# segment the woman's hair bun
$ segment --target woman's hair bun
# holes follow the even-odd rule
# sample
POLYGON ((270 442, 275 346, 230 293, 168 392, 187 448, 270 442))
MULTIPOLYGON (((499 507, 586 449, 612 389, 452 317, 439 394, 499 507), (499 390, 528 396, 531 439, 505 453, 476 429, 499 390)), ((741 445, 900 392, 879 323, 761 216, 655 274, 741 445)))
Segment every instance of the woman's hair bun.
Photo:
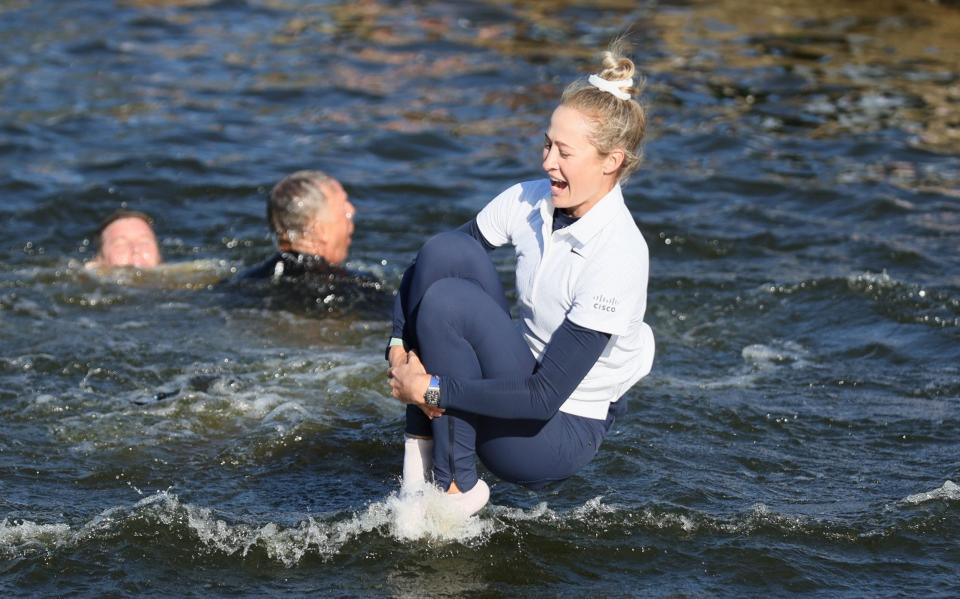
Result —
POLYGON ((636 71, 635 65, 631 59, 626 56, 627 44, 624 40, 618 39, 612 43, 608 49, 602 53, 602 68, 599 74, 601 78, 613 81, 633 78, 636 71))

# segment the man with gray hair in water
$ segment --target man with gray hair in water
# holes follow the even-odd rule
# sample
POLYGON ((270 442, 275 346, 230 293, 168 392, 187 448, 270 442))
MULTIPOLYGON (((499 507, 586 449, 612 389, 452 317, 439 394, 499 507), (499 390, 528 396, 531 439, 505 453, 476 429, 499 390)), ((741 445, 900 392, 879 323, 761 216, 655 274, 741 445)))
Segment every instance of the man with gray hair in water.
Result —
POLYGON ((354 227, 353 220, 355 210, 341 184, 335 179, 319 171, 304 170, 288 175, 273 187, 267 203, 267 219, 275 237, 278 252, 273 257, 241 274, 240 279, 253 279, 301 277, 302 275, 344 272, 342 266, 347 257, 354 227))

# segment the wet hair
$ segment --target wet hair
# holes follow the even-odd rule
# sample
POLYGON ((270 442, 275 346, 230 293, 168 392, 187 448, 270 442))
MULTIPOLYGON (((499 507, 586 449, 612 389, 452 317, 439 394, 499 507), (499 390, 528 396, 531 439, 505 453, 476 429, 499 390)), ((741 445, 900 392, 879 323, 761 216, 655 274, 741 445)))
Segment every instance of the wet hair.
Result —
MULTIPOLYGON (((636 98, 643 88, 643 80, 621 90, 631 95, 631 99, 623 100, 590 84, 587 79, 583 78, 573 82, 564 90, 560 104, 571 107, 583 113, 593 124, 590 140, 601 156, 606 156, 616 149, 624 151, 624 160, 618 172, 618 180, 622 182, 639 166, 642 160, 641 142, 645 134, 646 122, 645 110, 636 98)), ((600 78, 610 81, 616 81, 638 77, 633 61, 625 55, 628 48, 627 42, 621 38, 611 43, 601 56, 601 68, 597 73, 600 78)))
POLYGON ((320 187, 320 183, 330 178, 324 172, 312 170, 302 170, 286 176, 272 188, 267 205, 267 218, 274 233, 278 239, 295 237, 303 234, 310 223, 317 215, 325 213, 327 200, 320 187))
POLYGON ((102 239, 102 235, 108 226, 119 220, 129 218, 137 218, 144 221, 152 229, 154 225, 154 221, 152 217, 143 212, 133 210, 121 209, 111 214, 101 222, 94 236, 94 240, 96 247, 100 246, 102 239))

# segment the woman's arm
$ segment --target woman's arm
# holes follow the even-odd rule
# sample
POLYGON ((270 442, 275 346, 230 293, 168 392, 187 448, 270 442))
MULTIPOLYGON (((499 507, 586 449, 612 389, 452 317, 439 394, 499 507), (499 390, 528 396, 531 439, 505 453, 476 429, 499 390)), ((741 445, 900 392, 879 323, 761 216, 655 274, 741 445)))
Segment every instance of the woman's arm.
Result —
POLYGON ((461 380, 455 377, 441 377, 441 389, 440 408, 453 409, 499 418, 549 420, 569 397, 598 360, 610 338, 609 334, 585 328, 565 319, 552 337, 537 368, 532 376, 500 379, 461 380))
POLYGON ((476 217, 458 228, 457 230, 466 234, 474 238, 483 246, 485 250, 489 252, 493 250, 497 247, 489 242, 483 235, 479 228, 476 217))
MULTIPOLYGON (((565 319, 553 336, 535 372, 531 376, 496 379, 461 380, 455 377, 441 376, 441 394, 439 406, 442 410, 453 409, 499 418, 549 420, 573 392, 600 357, 610 338, 609 334, 582 327, 565 319)), ((429 378, 419 360, 412 360, 409 364, 391 370, 393 396, 407 403, 422 405, 429 378)))

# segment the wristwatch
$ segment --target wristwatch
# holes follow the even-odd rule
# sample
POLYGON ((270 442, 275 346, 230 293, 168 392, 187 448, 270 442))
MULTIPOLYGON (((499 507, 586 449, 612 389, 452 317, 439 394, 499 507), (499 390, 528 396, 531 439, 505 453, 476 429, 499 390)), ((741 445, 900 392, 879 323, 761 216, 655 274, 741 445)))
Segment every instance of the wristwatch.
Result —
POLYGON ((440 378, 436 375, 432 375, 427 389, 424 395, 424 400, 426 405, 434 407, 439 407, 440 393, 440 378))

